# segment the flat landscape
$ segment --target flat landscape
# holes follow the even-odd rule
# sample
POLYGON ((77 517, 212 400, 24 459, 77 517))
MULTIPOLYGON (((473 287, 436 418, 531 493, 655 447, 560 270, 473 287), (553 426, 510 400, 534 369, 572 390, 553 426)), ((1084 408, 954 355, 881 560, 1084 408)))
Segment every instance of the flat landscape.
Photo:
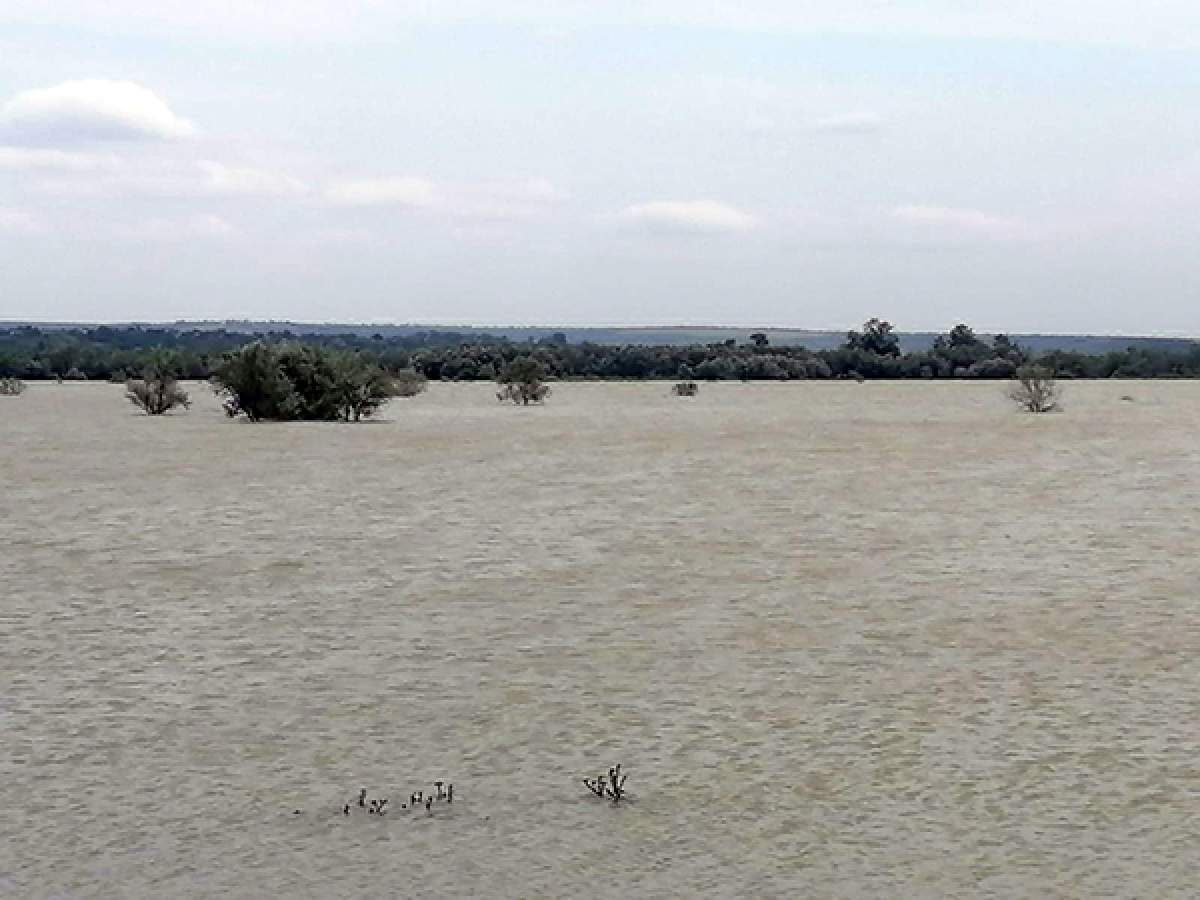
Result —
POLYGON ((671 398, 667 383, 560 383, 544 408, 500 407, 489 384, 438 384, 364 425, 228 421, 206 385, 191 385, 193 409, 157 419, 138 415, 113 384, 32 384, 22 397, 0 399, 0 895, 8 897, 845 897, 1194 897, 1200 736, 1200 382, 1068 382, 1061 414, 1019 414, 996 382, 704 383, 696 399, 671 398), (579 780, 623 762, 631 799, 617 807, 590 796, 579 780), (397 806, 438 778, 455 783, 455 802, 415 813, 397 806), (361 787, 392 798, 389 816, 341 815, 361 787))

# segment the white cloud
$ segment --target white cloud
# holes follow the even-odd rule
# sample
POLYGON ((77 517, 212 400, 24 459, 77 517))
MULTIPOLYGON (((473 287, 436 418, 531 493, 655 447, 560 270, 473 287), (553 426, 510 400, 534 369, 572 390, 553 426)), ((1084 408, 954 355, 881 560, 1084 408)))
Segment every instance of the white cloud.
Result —
POLYGON ((72 144, 95 141, 175 139, 195 133, 192 124, 178 116, 153 92, 133 82, 90 79, 64 82, 52 87, 29 90, 17 94, 0 109, 0 136, 11 143, 34 144, 72 144))
POLYGON ((92 172, 118 168, 119 162, 115 156, 63 151, 49 148, 35 148, 0 146, 0 170, 64 171, 69 172, 92 172))
POLYGON ((48 233, 48 226, 38 217, 26 211, 13 208, 0 207, 0 233, 31 236, 48 233))
POLYGON ((351 206, 398 206, 419 209, 432 209, 438 205, 438 193, 432 182, 421 178, 402 176, 346 180, 333 183, 326 190, 326 198, 333 204, 351 206))
POLYGON ((286 174, 249 167, 230 167, 217 162, 205 160, 197 163, 205 176, 204 188, 211 193, 239 195, 291 195, 303 193, 308 189, 304 183, 286 174))
POLYGON ((1022 239, 1036 237, 1039 229, 1022 219, 997 215, 974 209, 919 205, 895 207, 891 212, 891 217, 901 223, 943 233, 973 235, 1001 239, 1022 239))
POLYGON ((394 176, 337 181, 329 185, 325 192, 326 199, 333 205, 367 207, 397 207, 440 215, 453 219, 502 221, 533 218, 543 214, 565 196, 554 185, 544 179, 500 180, 469 183, 443 183, 413 176, 394 176))
MULTIPOLYGON (((97 198, 138 196, 160 198, 244 197, 253 196, 284 197, 303 194, 309 189, 303 182, 282 172, 243 166, 230 166, 210 160, 185 162, 169 159, 140 159, 136 162, 109 157, 99 158, 44 149, 16 150, 12 158, 12 167, 44 164, 41 168, 55 170, 53 175, 33 182, 33 189, 42 194, 66 198, 97 198)), ((7 148, 0 148, 0 170, 5 167, 7 148)))
POLYGON ((663 230, 693 232, 740 232, 749 230, 760 224, 756 218, 747 213, 725 204, 707 200, 685 201, 655 201, 630 206, 621 211, 620 218, 627 223, 663 230))
POLYGON ((120 225, 113 228, 111 232, 117 238, 141 241, 168 242, 198 239, 225 239, 237 235, 237 229, 226 220, 216 215, 209 214, 180 218, 153 218, 131 225, 120 225))

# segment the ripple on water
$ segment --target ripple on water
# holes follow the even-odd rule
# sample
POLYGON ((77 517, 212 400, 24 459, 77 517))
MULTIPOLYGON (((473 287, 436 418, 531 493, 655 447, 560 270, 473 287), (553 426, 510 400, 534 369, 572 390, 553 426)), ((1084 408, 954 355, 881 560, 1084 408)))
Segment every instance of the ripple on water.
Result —
POLYGON ((0 896, 355 896, 367 883, 390 895, 910 897, 1189 896, 1193 890, 1197 650, 1193 611, 1200 385, 1140 384, 1138 405, 1118 403, 1128 385, 1071 384, 1066 413, 1037 420, 1011 414, 995 384, 713 385, 684 405, 656 385, 561 384, 544 410, 499 408, 486 386, 436 385, 373 427, 238 426, 199 390, 192 412, 150 424, 129 414, 117 386, 40 384, 0 410, 0 484, 0 578, 2 582, 0 896), (396 799, 440 776, 456 782, 454 808, 345 819, 340 806, 362 785, 396 799), (590 797, 578 780, 620 760, 628 769, 631 800, 617 807, 590 797))

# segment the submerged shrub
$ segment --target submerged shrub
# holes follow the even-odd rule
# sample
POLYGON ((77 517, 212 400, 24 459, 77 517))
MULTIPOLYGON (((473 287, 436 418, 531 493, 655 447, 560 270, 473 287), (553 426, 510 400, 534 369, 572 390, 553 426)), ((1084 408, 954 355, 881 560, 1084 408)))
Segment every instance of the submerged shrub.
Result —
POLYGON ((337 417, 345 421, 359 421, 363 418, 373 416, 397 391, 396 381, 381 368, 358 354, 343 352, 334 354, 333 363, 334 376, 333 391, 337 401, 337 417))
POLYGON ((497 393, 497 399, 501 402, 510 402, 516 405, 529 405, 533 403, 541 404, 552 390, 542 381, 545 373, 541 364, 536 359, 526 356, 513 360, 505 369, 499 378, 502 388, 497 393))
POLYGON ((126 396, 134 406, 149 415, 161 415, 176 407, 188 408, 191 404, 188 395, 178 383, 178 356, 168 351, 160 349, 154 351, 144 368, 140 378, 130 378, 125 381, 126 396))
POLYGON ((133 405, 150 415, 161 415, 176 407, 190 408, 190 400, 187 394, 174 378, 156 373, 148 373, 143 379, 131 379, 126 382, 126 395, 133 405))
POLYGON ((294 387, 281 371, 278 348, 261 341, 256 341, 228 354, 213 374, 214 387, 224 398, 223 406, 228 417, 244 415, 252 421, 297 418, 300 402, 294 387))
POLYGON ((224 408, 228 416, 246 415, 251 421, 272 420, 358 421, 375 413, 395 392, 394 380, 378 366, 359 354, 335 349, 293 343, 276 345, 258 341, 228 354, 213 375, 215 390, 224 397, 224 408))
POLYGON ((25 384, 21 379, 13 377, 0 378, 0 396, 17 396, 23 393, 25 389, 25 384))
POLYGON ((550 386, 540 383, 510 383, 502 386, 501 390, 497 392, 497 399, 501 402, 510 402, 516 405, 542 404, 550 392, 550 386))
POLYGON ((618 804, 627 795, 624 786, 628 776, 621 773, 621 763, 608 769, 607 775, 601 774, 592 779, 584 778, 583 782, 590 792, 597 797, 610 799, 614 804, 618 804))
POLYGON ((1009 397, 1019 408, 1032 413, 1045 413, 1060 410, 1060 391, 1051 371, 1044 367, 1033 365, 1025 365, 1016 370, 1017 383, 1009 389, 1009 397))
POLYGON ((675 396, 686 397, 693 397, 698 395, 698 384, 691 381, 676 383, 672 388, 672 392, 675 396))

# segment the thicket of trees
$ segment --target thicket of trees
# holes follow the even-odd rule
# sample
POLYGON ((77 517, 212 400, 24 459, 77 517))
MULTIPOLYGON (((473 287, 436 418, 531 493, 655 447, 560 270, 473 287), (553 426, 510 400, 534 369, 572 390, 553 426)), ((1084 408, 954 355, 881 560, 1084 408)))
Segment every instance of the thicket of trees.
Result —
MULTIPOLYGON (((836 348, 816 352, 793 346, 772 346, 766 333, 755 333, 742 345, 733 340, 693 346, 570 344, 560 335, 533 342, 519 342, 451 332, 434 332, 394 337, 326 334, 297 336, 286 331, 257 336, 225 331, 102 326, 89 329, 58 330, 28 327, 0 329, 0 376, 26 379, 69 378, 107 379, 123 383, 130 374, 142 372, 158 350, 170 354, 170 375, 178 379, 207 379, 226 369, 230 355, 256 343, 263 353, 278 353, 280 347, 309 346, 345 359, 354 358, 392 376, 410 369, 432 380, 499 380, 520 357, 538 364, 545 378, 658 378, 676 381, 713 380, 782 380, 814 378, 1014 378, 1019 367, 1036 360, 1004 334, 985 339, 961 323, 939 337, 928 350, 904 353, 891 323, 872 318, 836 348)), ((1200 343, 1182 351, 1142 348, 1099 354, 1057 351, 1037 355, 1036 363, 1058 378, 1159 377, 1200 377, 1200 343)), ((308 369, 322 367, 293 349, 289 351, 300 383, 308 369)))
POLYGON ((224 398, 225 411, 230 417, 244 415, 253 421, 277 420, 358 421, 375 413, 395 392, 393 380, 378 364, 360 353, 297 343, 274 344, 257 341, 227 354, 213 373, 213 381, 224 398))

